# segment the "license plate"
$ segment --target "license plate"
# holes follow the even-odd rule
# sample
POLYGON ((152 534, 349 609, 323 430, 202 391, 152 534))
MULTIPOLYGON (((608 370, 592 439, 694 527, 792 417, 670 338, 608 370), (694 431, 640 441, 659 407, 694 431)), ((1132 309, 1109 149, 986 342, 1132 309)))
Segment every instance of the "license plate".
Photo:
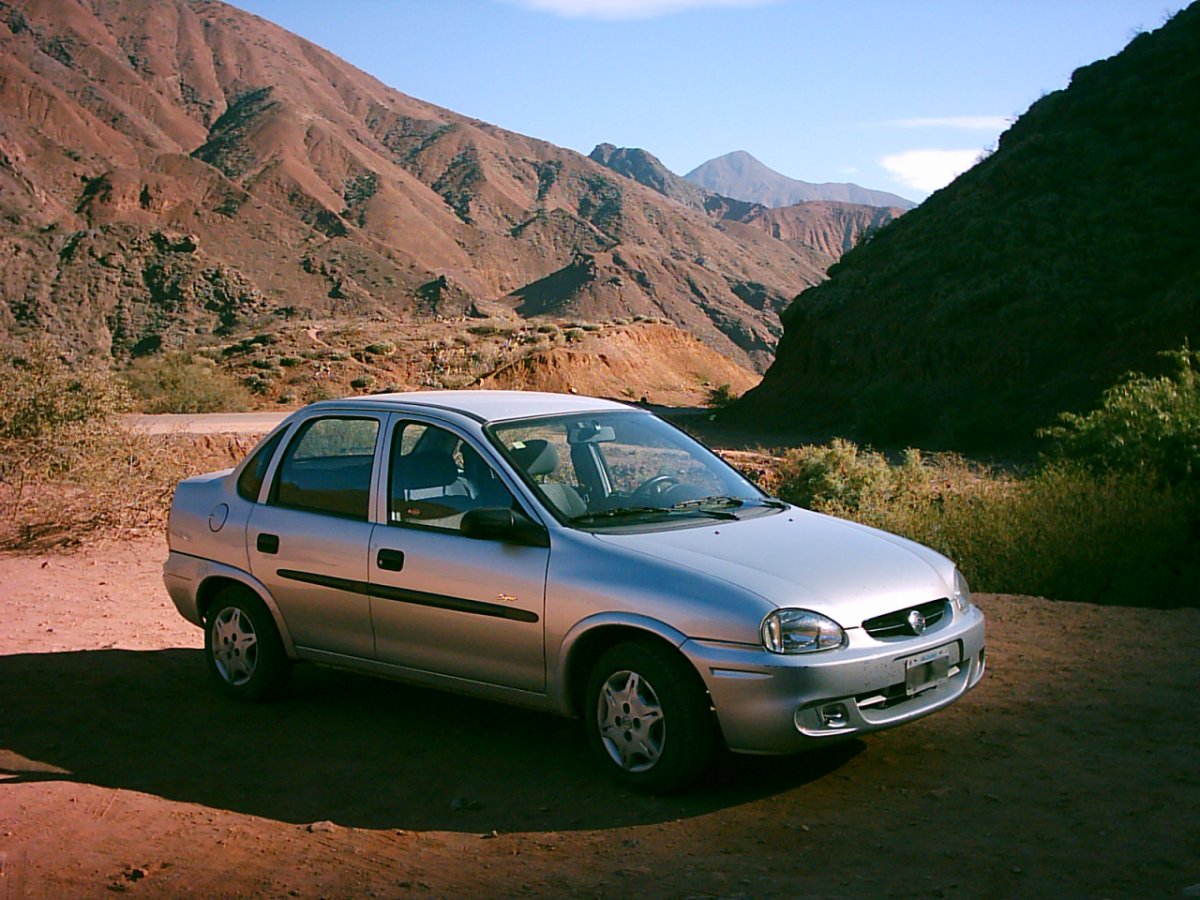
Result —
POLYGON ((950 667, 950 651, 946 647, 905 659, 905 687, 907 696, 911 696, 939 685, 947 680, 950 667))

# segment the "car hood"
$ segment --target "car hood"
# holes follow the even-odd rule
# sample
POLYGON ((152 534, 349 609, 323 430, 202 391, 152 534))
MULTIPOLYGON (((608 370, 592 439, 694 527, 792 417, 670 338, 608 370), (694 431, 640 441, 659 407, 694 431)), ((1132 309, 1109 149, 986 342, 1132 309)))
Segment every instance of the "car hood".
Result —
POLYGON ((858 524, 793 507, 779 513, 739 521, 717 522, 710 526, 637 533, 597 533, 598 539, 675 565, 702 572, 755 593, 779 607, 807 608, 829 615, 846 628, 859 626, 865 618, 951 595, 954 566, 941 555, 912 541, 858 524))

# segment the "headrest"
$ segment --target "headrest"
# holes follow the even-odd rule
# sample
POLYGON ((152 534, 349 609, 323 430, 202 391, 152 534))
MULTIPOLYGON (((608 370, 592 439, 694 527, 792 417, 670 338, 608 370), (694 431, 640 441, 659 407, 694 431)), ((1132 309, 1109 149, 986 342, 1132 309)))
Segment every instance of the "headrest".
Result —
POLYGON ((511 452, 514 462, 530 476, 536 476, 550 474, 557 468, 559 460, 556 448, 546 440, 540 439, 535 439, 516 444, 512 447, 511 452))
POLYGON ((458 470, 452 456, 447 452, 439 450, 424 450, 400 458, 396 470, 398 474, 395 487, 405 490, 410 490, 443 487, 453 484, 458 479, 458 470))

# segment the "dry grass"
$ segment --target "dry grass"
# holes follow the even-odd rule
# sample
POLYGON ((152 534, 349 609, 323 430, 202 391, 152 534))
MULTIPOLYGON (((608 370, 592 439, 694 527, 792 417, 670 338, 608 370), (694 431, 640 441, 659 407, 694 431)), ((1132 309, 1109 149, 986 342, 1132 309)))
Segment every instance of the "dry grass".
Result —
POLYGON ((53 345, 42 343, 6 360, 0 375, 0 547, 29 548, 76 543, 96 537, 123 537, 163 527, 175 484, 183 477, 230 462, 246 448, 205 439, 151 436, 127 431, 119 418, 132 404, 123 384, 102 368, 68 363, 53 345))

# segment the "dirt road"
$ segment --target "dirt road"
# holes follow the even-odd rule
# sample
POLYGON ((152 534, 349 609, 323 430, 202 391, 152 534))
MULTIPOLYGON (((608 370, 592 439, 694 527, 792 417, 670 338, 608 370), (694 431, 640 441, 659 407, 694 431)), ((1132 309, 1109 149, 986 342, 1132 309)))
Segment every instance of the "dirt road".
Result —
POLYGON ((291 411, 260 411, 241 413, 173 414, 132 414, 125 416, 126 425, 132 430, 149 434, 265 434, 275 427, 291 411))
POLYGON ((47 556, 0 556, 0 898, 132 895, 277 897, 536 896, 1180 896, 1200 893, 1200 610, 1148 612, 987 595, 977 598, 989 616, 989 673, 980 688, 949 710, 905 727, 805 756, 782 759, 736 758, 723 762, 707 783, 680 798, 652 799, 626 793, 597 776, 575 723, 327 670, 301 668, 286 698, 272 706, 244 707, 223 700, 204 681, 200 632, 179 619, 160 585, 161 540, 145 540, 47 556))

